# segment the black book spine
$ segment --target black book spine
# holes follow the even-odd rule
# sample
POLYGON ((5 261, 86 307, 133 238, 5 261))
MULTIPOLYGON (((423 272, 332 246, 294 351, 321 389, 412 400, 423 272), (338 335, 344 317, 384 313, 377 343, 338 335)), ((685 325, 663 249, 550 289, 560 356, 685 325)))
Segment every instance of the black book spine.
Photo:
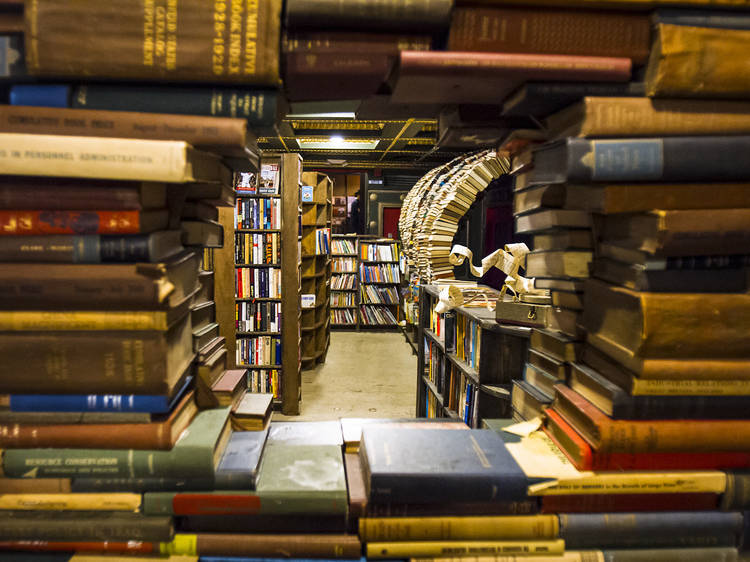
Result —
POLYGON ((103 235, 99 237, 99 258, 102 263, 113 263, 147 262, 151 261, 151 254, 149 244, 150 239, 149 235, 103 235))
POLYGON ((743 396, 628 396, 624 391, 613 400, 613 408, 612 419, 619 419, 644 420, 651 419, 743 419, 747 417, 747 397, 743 396))
POLYGON ((279 100, 277 92, 252 89, 214 88, 190 88, 172 87, 168 88, 93 84, 74 88, 71 106, 75 108, 153 113, 161 113, 243 118, 253 127, 272 127, 277 117, 279 100))
POLYGON ((173 491, 222 489, 211 479, 189 479, 191 480, 153 477, 155 478, 76 478, 72 479, 71 490, 76 493, 117 492, 125 492, 140 493, 158 491, 173 491))
POLYGON ((748 277, 745 269, 721 269, 721 271, 706 269, 684 270, 648 271, 640 272, 637 277, 635 289, 640 291, 655 292, 727 293, 746 292, 748 285, 748 277))
POLYGON ((626 181, 710 181, 714 182, 729 181, 743 181, 750 178, 750 159, 745 158, 750 151, 750 136, 702 137, 687 137, 593 140, 573 138, 567 140, 567 180, 587 182, 626 181))

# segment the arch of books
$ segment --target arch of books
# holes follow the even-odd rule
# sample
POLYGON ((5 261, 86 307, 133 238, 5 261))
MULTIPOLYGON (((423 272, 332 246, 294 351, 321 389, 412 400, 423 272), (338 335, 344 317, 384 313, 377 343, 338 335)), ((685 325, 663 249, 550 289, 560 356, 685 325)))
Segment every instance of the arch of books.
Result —
POLYGON ((464 155, 432 170, 420 178, 404 199, 399 224, 403 252, 412 271, 422 282, 431 283, 437 279, 454 278, 453 266, 448 262, 453 238, 457 230, 459 221, 475 201, 478 194, 485 189, 492 181, 509 172, 510 164, 507 158, 498 155, 492 149, 464 155))

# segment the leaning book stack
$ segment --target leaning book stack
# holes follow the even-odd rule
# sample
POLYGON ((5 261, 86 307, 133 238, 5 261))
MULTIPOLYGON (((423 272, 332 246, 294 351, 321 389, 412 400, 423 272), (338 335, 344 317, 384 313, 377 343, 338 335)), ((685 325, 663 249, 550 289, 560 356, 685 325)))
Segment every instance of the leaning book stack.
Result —
POLYGON ((569 549, 612 548, 649 549, 651 560, 669 559, 668 549, 686 549, 684 555, 720 559, 739 546, 745 533, 742 512, 749 506, 744 491, 750 460, 749 374, 747 269, 750 250, 750 170, 741 157, 750 147, 750 105, 740 100, 750 91, 746 73, 739 73, 733 63, 745 54, 732 46, 747 34, 747 13, 663 10, 651 14, 656 36, 645 71, 646 97, 588 97, 546 119, 551 142, 532 149, 528 166, 518 172, 516 183, 517 231, 534 234, 534 249, 527 259, 527 271, 540 287, 552 289, 554 304, 572 312, 569 326, 549 319, 532 346, 526 374, 540 385, 548 402, 539 408, 544 420, 544 433, 563 451, 572 468, 599 479, 589 490, 606 490, 596 497, 574 501, 558 486, 541 490, 543 509, 560 513, 561 533, 569 549), (707 75, 698 70, 707 59, 718 61, 707 75), (726 550, 712 554, 695 550, 706 547, 726 550), (626 518, 636 533, 625 532, 626 518), (605 483, 608 478, 618 479, 617 486, 605 483), (588 513, 573 513, 584 505, 588 513))

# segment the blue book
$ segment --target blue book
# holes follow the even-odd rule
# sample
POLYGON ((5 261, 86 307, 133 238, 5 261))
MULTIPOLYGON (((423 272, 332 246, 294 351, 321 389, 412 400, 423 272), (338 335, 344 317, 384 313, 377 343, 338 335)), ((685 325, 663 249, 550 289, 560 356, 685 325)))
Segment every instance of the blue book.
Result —
POLYGON ((655 12, 653 16, 653 21, 657 23, 695 27, 704 27, 713 28, 746 30, 750 29, 750 13, 739 11, 702 10, 686 9, 660 9, 655 12))
POLYGON ((261 431, 245 431, 233 432, 219 465, 215 472, 215 488, 226 490, 255 490, 259 464, 266 443, 269 427, 261 431))
POLYGON ((69 107, 69 103, 71 92, 71 86, 67 85, 35 84, 21 84, 10 87, 9 100, 11 105, 51 107, 65 108, 69 107))
POLYGON ((390 427, 386 425, 365 425, 363 431, 359 454, 370 503, 449 503, 518 501, 526 498, 528 481, 523 471, 511 455, 502 439, 494 431, 473 429, 465 431, 390 427))
POLYGON ((44 395, 9 395, 9 404, 11 412, 108 412, 139 413, 162 414, 170 412, 190 386, 193 376, 188 376, 184 383, 173 396, 149 395, 44 395))

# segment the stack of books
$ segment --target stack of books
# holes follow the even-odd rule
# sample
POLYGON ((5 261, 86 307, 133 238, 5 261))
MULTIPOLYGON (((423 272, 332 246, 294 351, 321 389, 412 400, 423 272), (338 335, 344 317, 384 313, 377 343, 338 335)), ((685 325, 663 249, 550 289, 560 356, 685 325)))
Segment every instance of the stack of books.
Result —
POLYGON ((454 270, 449 260, 453 239, 458 229, 458 222, 476 199, 478 194, 486 189, 492 181, 508 171, 505 161, 496 157, 495 151, 484 151, 466 156, 430 171, 418 181, 405 197, 399 224, 403 251, 407 257, 407 263, 423 281, 432 282, 437 279, 454 277, 454 270))

